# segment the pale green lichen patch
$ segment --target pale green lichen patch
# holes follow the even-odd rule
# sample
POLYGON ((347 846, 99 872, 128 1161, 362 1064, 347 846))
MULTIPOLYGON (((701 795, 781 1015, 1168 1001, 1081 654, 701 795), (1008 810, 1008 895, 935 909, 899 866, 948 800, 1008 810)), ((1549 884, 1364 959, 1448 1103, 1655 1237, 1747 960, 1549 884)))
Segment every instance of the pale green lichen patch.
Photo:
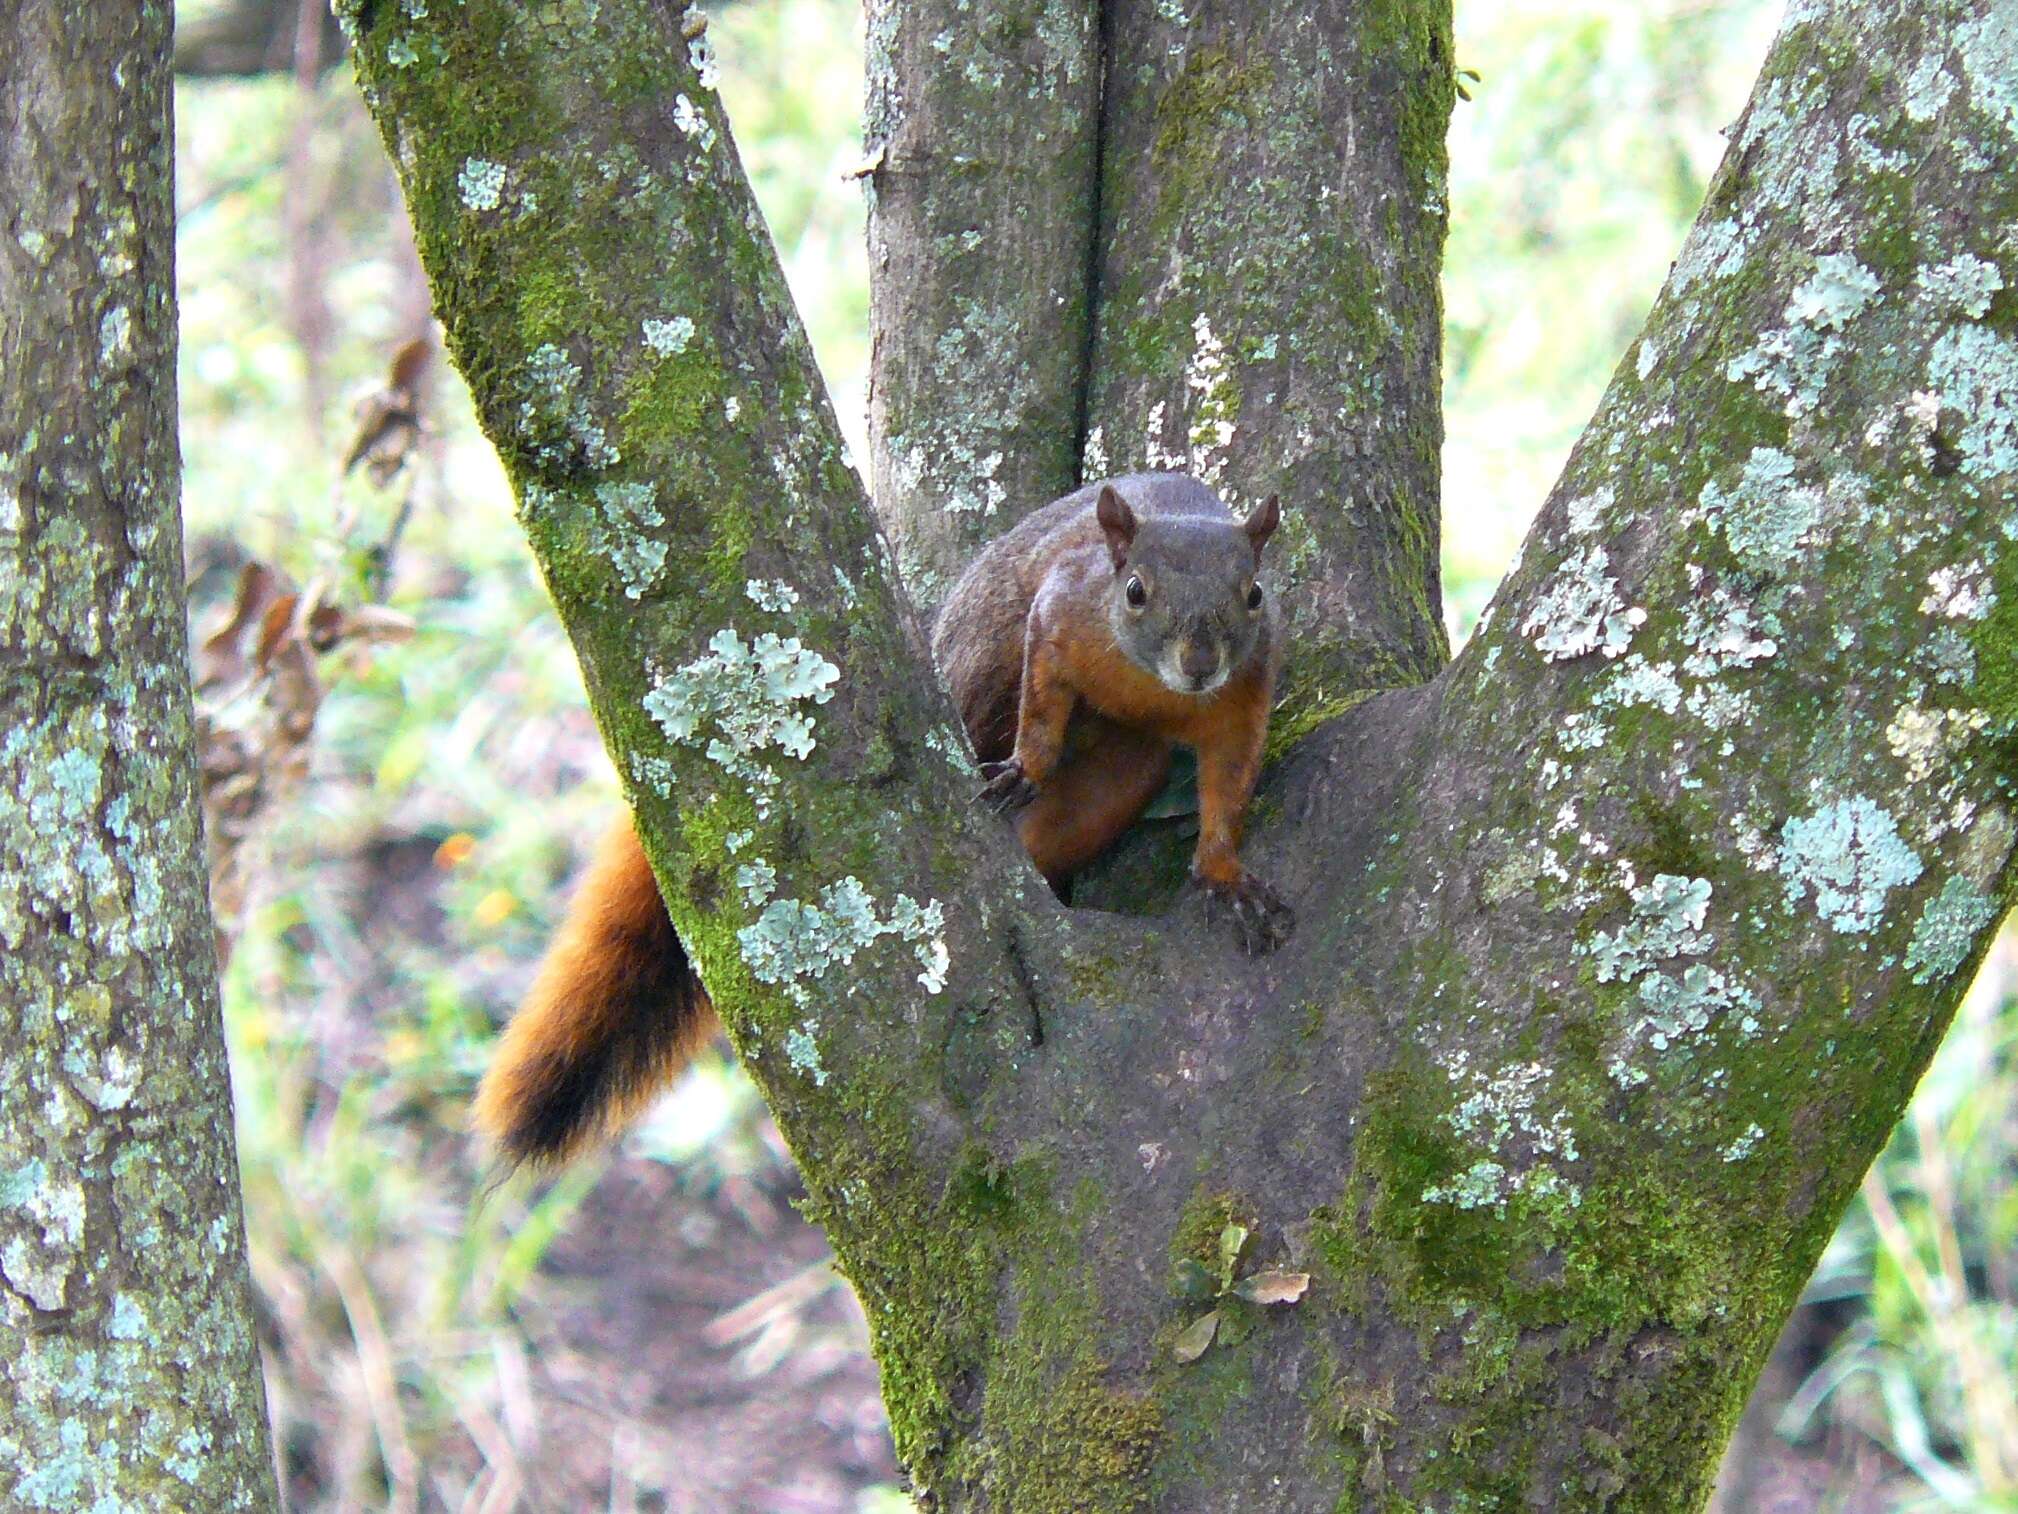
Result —
POLYGON ((686 351, 693 339, 695 330, 693 321, 688 316, 681 315, 665 319, 646 318, 641 325, 642 336, 648 349, 660 357, 675 355, 686 351))
POLYGON ((1507 1169, 1499 1162, 1490 1158, 1480 1158, 1453 1178, 1425 1189, 1421 1195, 1424 1203, 1450 1203, 1460 1210, 1493 1209, 1503 1215, 1511 1186, 1507 1169))
POLYGON ((1972 319, 1979 319, 1987 313, 1993 297, 2006 286, 2002 273, 1995 263, 1968 253, 1963 253, 1944 263, 1923 266, 1915 280, 1939 306, 1972 319))
POLYGON ((483 211, 494 209, 500 204, 506 179, 506 169, 502 164, 478 157, 466 158, 458 173, 457 186, 462 203, 472 210, 483 211))
POLYGON ((1520 625, 1521 634, 1530 637, 1542 655, 1550 661, 1573 659, 1596 651, 1611 659, 1624 654, 1635 628, 1646 620, 1645 609, 1629 608, 1619 593, 1618 580, 1609 573, 1609 556, 1604 546, 1592 545, 1565 559, 1551 582, 1535 600, 1520 625))
POLYGON ((1782 315, 1787 325, 1764 332, 1751 349, 1728 362, 1726 376, 1733 382, 1750 382, 1762 392, 1778 396, 1788 417, 1799 417, 1813 412, 1849 348, 1840 333, 1874 300, 1880 286, 1876 276, 1849 254, 1834 254, 1818 260, 1815 273, 1795 290, 1782 315))
POLYGON ((753 579, 745 581, 745 596, 759 608, 768 612, 781 614, 790 612, 799 602, 799 594, 793 587, 782 581, 764 581, 753 579))
POLYGON ((848 876, 824 888, 816 903, 777 898, 764 905, 756 921, 736 932, 746 962, 758 982, 782 986, 796 999, 804 1000, 807 980, 822 980, 833 967, 847 964, 886 934, 913 945, 922 969, 916 980, 930 993, 942 992, 949 959, 943 909, 936 900, 923 904, 900 893, 886 914, 879 913, 876 902, 856 877, 848 876))
POLYGON ((1958 412, 1962 418, 1957 444, 1965 472, 1983 483, 2018 472, 2018 343, 1989 327, 1970 323, 1945 331, 1935 342, 1926 367, 1927 383, 1944 408, 1958 412))
POLYGON ((70 1280, 81 1259, 78 1253, 86 1216, 86 1197, 82 1185, 72 1177, 51 1174, 39 1160, 30 1160, 0 1180, 0 1210, 17 1223, 6 1227, 14 1232, 0 1246, 0 1276, 43 1311, 62 1310, 70 1280))
POLYGON ((1955 83, 1947 68, 1946 56, 1930 54, 1921 59, 1908 74, 1906 91, 1903 103, 1908 116, 1917 123, 1931 120, 1944 110, 1953 94, 1955 83))
POLYGON ((1713 885, 1706 879, 1658 873, 1647 886, 1633 893, 1633 915, 1617 932, 1598 932, 1583 949, 1595 961, 1598 982, 1630 981, 1653 967, 1657 962, 1682 955, 1699 955, 1711 949, 1715 941, 1703 930, 1713 885))
POLYGON ((1632 709, 1636 707, 1648 707, 1670 716, 1681 707, 1681 684, 1675 681, 1675 664, 1671 662, 1652 662, 1634 651, 1605 681, 1592 702, 1600 709, 1632 709))
POLYGON ((2000 912, 1992 901, 1962 877, 1950 877, 1937 895, 1929 899, 1917 922, 1905 961, 1916 983, 1927 984, 1950 977, 1968 961, 1982 932, 1994 922, 2000 912))
POLYGON ((121 1292, 115 1298, 107 1324, 107 1333, 113 1340, 132 1341, 141 1339, 147 1330, 148 1322, 145 1311, 129 1294, 121 1292))
POLYGON ((816 1035, 819 1028, 818 1020, 809 1020, 787 1032, 784 1044, 787 1059, 794 1068, 811 1079, 816 1086, 825 1086, 829 1074, 821 1061, 816 1035))
POLYGON ((1489 1208, 1504 1216, 1508 1202, 1520 1195, 1534 1200, 1559 1197, 1573 1207, 1580 1202, 1580 1191, 1544 1159, 1575 1163, 1579 1154, 1569 1110, 1545 1108, 1552 1070, 1540 1062, 1512 1064, 1490 1073, 1471 1067, 1469 1054, 1460 1050, 1440 1060, 1450 1081, 1464 1096, 1441 1117, 1460 1142, 1487 1150, 1452 1179, 1426 1187, 1420 1196, 1423 1203, 1448 1203, 1465 1210, 1489 1208))
POLYGON ((1922 613, 1957 620, 1983 620, 1995 609, 1998 597, 1981 560, 1973 560, 1967 563, 1948 565, 1935 569, 1927 578, 1927 591, 1918 605, 1922 613))
MULTIPOLYGON (((750 908, 761 908, 772 898, 776 888, 776 872, 772 864, 760 857, 738 865, 735 876, 736 884, 750 908)), ((733 842, 733 836, 728 848, 732 852, 739 849, 733 842)))
POLYGON ((670 740, 685 744, 706 737, 706 755, 730 774, 750 784, 760 814, 765 813, 779 777, 758 757, 771 749, 803 761, 814 748, 814 722, 805 706, 827 704, 841 675, 837 666, 794 639, 764 632, 747 644, 733 628, 725 628, 710 638, 708 654, 658 679, 643 706, 670 740))
POLYGON ((1700 284, 1717 284, 1743 266, 1756 234, 1736 220, 1703 220, 1698 221, 1692 230, 1675 265, 1670 281, 1670 293, 1676 295, 1685 294, 1700 284))
POLYGON ((1711 679, 1729 670, 1748 668, 1778 652, 1777 635, 1781 634, 1776 617, 1763 615, 1722 585, 1705 595, 1695 583, 1684 617, 1683 640, 1692 650, 1682 665, 1683 671, 1696 678, 1711 679))
POLYGON ((1796 482, 1797 465, 1792 457, 1776 447, 1755 447, 1734 484, 1728 490, 1714 481, 1704 486, 1700 502, 1706 514, 1721 527, 1739 564, 1763 572, 1783 572, 1794 563, 1805 537, 1822 522, 1826 500, 1821 488, 1796 482))
POLYGON ((666 562, 667 546, 645 532, 664 524, 664 516, 656 502, 656 486, 648 483, 607 481, 597 484, 593 492, 601 514, 601 528, 595 534, 597 547, 608 555, 618 571, 628 598, 638 599, 655 586, 666 562))
POLYGON ((1721 1150, 1722 1160, 1728 1163, 1743 1160, 1753 1152, 1767 1132, 1754 1121, 1735 1139, 1721 1150))
POLYGON ((1677 973, 1656 970, 1676 957, 1703 955, 1716 945, 1705 926, 1713 887, 1708 879, 1658 873, 1648 885, 1633 892, 1634 915, 1615 932, 1596 934, 1582 950, 1594 959, 1597 982, 1637 982, 1636 1015, 1614 1039, 1607 1061, 1609 1076, 1623 1089, 1647 1082, 1648 1073, 1636 1062, 1648 1052, 1660 1054, 1692 1044, 1736 1013, 1735 1028, 1742 1037, 1756 1033, 1759 996, 1708 964, 1692 963, 1677 973))
POLYGON ((1742 1037, 1757 1033, 1756 1011, 1761 1007, 1759 997, 1743 985, 1730 983, 1721 972, 1704 964, 1693 964, 1676 976, 1654 973, 1641 980, 1638 993, 1644 1014, 1629 1032, 1631 1041, 1660 1053, 1699 1036, 1732 1011, 1740 1012, 1735 1026, 1742 1037))
POLYGON ((1570 501, 1565 508, 1566 523, 1571 534, 1577 536, 1592 534, 1605 525, 1609 514, 1616 502, 1616 492, 1608 485, 1570 501))
POLYGON ((622 458, 595 412, 580 366, 558 344, 546 343, 535 349, 525 361, 518 387, 521 395, 516 423, 520 441, 538 464, 563 475, 583 466, 595 469, 614 467, 622 458))
POLYGON ((1976 673, 1975 651, 1967 636, 1955 628, 1940 627, 1914 648, 1914 657, 1917 664, 1929 672, 1938 683, 1966 687, 1974 682, 1976 673))
POLYGON ((1789 322, 1825 330, 1841 330, 1867 307, 1880 289, 1878 278, 1849 254, 1831 254, 1818 260, 1815 273, 1797 288, 1784 313, 1789 322))
POLYGON ((1954 40, 1968 80, 1973 107, 1999 118, 2007 131, 2018 131, 2018 19, 2003 5, 1991 5, 1983 15, 1956 28, 1954 40))
POLYGON ((100 321, 100 346, 101 362, 110 362, 125 355, 130 345, 132 324, 130 311, 122 305, 112 307, 100 321))
POLYGON ((1790 906, 1804 900, 1812 890, 1816 910, 1837 932, 1851 934, 1871 933, 1882 918, 1888 893, 1921 877, 1922 861, 1902 840, 1892 815, 1869 798, 1859 795, 1830 803, 1811 815, 1789 818, 1783 830, 1777 861, 1790 906))

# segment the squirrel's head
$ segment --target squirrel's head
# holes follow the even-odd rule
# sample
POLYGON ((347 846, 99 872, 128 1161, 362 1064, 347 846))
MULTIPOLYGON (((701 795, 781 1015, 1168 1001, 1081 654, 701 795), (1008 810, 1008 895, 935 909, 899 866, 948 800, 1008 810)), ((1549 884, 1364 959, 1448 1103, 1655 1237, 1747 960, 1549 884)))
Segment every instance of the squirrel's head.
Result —
POLYGON ((1256 578, 1264 545, 1280 521, 1279 502, 1273 494, 1243 521, 1190 515, 1137 515, 1111 484, 1100 493, 1095 511, 1113 562, 1109 617, 1122 652, 1177 693, 1203 696, 1219 688, 1254 652, 1273 613, 1266 592, 1256 578))

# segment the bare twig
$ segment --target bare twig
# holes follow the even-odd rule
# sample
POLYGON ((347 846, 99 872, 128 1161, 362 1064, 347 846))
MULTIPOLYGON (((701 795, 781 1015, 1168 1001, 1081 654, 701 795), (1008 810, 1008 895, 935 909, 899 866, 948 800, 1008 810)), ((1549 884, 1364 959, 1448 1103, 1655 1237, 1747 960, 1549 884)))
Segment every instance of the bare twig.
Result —
POLYGON ((418 1463, 411 1446, 393 1368, 393 1356, 369 1282, 347 1249, 333 1238, 322 1235, 307 1215, 302 1215, 319 1265, 337 1290, 355 1342, 367 1400, 392 1489, 387 1508, 394 1514, 414 1514, 418 1497, 418 1463))
POLYGON ((296 96, 284 206, 287 253, 288 320, 303 356, 305 417, 319 447, 325 434, 327 399, 327 353, 332 321, 323 285, 327 266, 326 239, 320 232, 324 179, 316 170, 314 151, 326 0, 298 0, 293 55, 296 96))

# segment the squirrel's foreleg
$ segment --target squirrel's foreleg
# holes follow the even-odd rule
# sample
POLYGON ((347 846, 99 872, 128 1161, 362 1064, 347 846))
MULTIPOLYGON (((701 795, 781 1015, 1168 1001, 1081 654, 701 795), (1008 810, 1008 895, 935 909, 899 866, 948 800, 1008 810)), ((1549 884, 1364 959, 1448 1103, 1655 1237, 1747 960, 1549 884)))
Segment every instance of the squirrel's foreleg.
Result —
POLYGON ((1233 696, 1248 705, 1248 718, 1230 724, 1214 738, 1200 741, 1196 748, 1199 767, 1200 832, 1192 864, 1193 878, 1214 898, 1230 906, 1243 946, 1251 954, 1265 953, 1286 941, 1294 929, 1294 913, 1274 890, 1244 867, 1238 855, 1245 815, 1260 769, 1270 691, 1266 683, 1257 683, 1233 696))

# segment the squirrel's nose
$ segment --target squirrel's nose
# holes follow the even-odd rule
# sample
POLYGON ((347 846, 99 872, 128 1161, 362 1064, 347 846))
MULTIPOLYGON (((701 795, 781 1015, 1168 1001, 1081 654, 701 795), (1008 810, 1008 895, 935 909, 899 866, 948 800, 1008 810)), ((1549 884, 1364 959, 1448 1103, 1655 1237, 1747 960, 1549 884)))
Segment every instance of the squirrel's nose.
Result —
POLYGON ((1196 682, 1202 683, 1217 670, 1219 660, 1217 652, 1211 645, 1188 639, 1180 648, 1179 665, 1184 675, 1196 682))

